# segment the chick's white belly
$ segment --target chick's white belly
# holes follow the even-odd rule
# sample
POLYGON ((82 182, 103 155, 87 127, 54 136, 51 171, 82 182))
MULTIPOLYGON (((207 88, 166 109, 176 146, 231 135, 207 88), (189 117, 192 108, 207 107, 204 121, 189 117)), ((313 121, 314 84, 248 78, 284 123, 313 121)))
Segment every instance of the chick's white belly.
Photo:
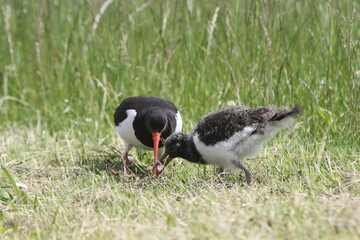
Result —
POLYGON ((224 147, 217 144, 216 144, 212 146, 208 146, 204 144, 204 143, 200 141, 198 135, 195 135, 193 139, 196 148, 204 160, 209 164, 211 164, 226 168, 235 168, 233 161, 237 159, 235 155, 234 154, 223 148, 224 147))
POLYGON ((219 142, 211 146, 208 146, 201 142, 197 134, 194 137, 194 143, 198 151, 201 155, 208 163, 220 166, 226 168, 236 168, 233 162, 237 162, 246 158, 256 156, 262 149, 263 142, 262 136, 256 134, 250 135, 251 131, 243 131, 236 134, 232 137, 225 141, 219 142))

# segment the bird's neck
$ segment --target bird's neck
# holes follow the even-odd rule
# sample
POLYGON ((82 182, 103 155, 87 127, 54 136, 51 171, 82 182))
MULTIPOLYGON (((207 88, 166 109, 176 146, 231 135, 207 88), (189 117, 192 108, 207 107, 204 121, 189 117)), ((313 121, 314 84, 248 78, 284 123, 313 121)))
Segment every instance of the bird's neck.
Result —
POLYGON ((194 137, 190 136, 187 142, 187 148, 183 157, 185 159, 191 162, 196 163, 202 164, 206 164, 206 163, 202 158, 200 154, 196 148, 194 143, 193 138, 194 137))

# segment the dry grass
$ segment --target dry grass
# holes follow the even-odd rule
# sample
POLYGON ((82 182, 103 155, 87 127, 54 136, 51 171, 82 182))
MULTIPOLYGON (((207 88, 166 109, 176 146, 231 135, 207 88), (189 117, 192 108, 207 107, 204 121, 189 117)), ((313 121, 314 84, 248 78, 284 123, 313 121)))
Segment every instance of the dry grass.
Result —
MULTIPOLYGON (((342 172, 334 160, 331 167, 331 177, 325 177, 312 168, 312 163, 299 151, 292 152, 294 160, 285 155, 281 141, 275 143, 256 159, 249 160, 248 164, 255 175, 255 183, 251 188, 247 187, 241 172, 228 173, 223 181, 216 178, 216 169, 210 166, 204 168, 177 160, 159 180, 152 177, 150 163, 146 164, 147 156, 138 155, 144 161, 139 161, 138 156, 133 151, 134 173, 127 175, 113 176, 108 173, 108 168, 123 169, 117 150, 105 146, 100 150, 84 143, 80 154, 78 146, 80 141, 69 137, 69 133, 56 137, 39 137, 35 130, 20 130, 3 134, 6 139, 1 146, 3 152, 9 153, 2 156, 2 161, 17 181, 25 184, 29 187, 21 190, 28 196, 26 201, 15 196, 11 204, 0 202, 4 216, 1 229, 4 239, 42 238, 75 239, 101 238, 106 239, 120 238, 133 239, 156 239, 160 237, 167 239, 286 239, 301 238, 352 239, 360 234, 358 227, 360 220, 359 176, 357 166, 353 166, 353 172, 342 172), (272 165, 280 160, 291 161, 280 165, 272 165), (296 164, 298 170, 292 170, 292 164, 296 164), (22 152, 16 151, 20 145, 22 152)), ((9 192, 13 192, 8 180, 2 175, 3 188, 9 192)), ((114 134, 113 146, 122 145, 114 134)), ((330 153, 326 153, 326 157, 333 157, 330 153)))

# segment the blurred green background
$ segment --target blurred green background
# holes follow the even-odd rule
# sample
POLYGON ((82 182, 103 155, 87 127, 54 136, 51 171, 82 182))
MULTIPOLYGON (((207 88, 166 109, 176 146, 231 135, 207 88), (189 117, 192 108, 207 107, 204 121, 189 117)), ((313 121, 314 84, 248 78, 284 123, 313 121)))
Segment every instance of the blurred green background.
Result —
POLYGON ((181 110, 185 124, 185 131, 189 131, 202 115, 217 108, 227 106, 230 100, 236 104, 254 107, 269 104, 290 107, 297 103, 304 105, 303 137, 323 139, 325 134, 329 142, 357 146, 359 137, 359 79, 355 72, 360 69, 359 62, 360 17, 358 1, 163 1, 108 1, 109 5, 104 6, 102 1, 63 1, 38 1, 1 0, 0 23, 0 121, 2 130, 16 126, 39 127, 49 132, 73 129, 94 140, 108 133, 114 108, 126 97, 137 95, 150 95, 172 100, 181 110))

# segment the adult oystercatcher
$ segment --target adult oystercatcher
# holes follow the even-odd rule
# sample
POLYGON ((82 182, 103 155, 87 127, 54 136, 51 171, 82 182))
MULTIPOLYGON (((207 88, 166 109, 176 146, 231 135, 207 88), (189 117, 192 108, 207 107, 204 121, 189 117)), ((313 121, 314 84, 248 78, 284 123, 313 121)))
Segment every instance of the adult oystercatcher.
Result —
MULTIPOLYGON (((164 152, 163 143, 160 139, 165 139, 173 133, 181 131, 182 127, 182 119, 180 113, 172 102, 156 97, 148 97, 139 96, 135 97, 130 97, 122 101, 122 102, 115 111, 114 116, 114 122, 117 132, 123 140, 125 147, 124 157, 125 171, 128 167, 129 163, 128 153, 133 146, 147 150, 154 149, 154 164, 157 164, 158 153, 162 154, 164 152)), ((154 174, 158 174, 161 170, 161 166, 154 169, 154 174)))
MULTIPOLYGON (((272 107, 268 107, 250 108, 240 107, 220 109, 210 113, 202 118, 198 124, 189 135, 182 133, 175 133, 165 140, 165 152, 161 158, 161 162, 168 157, 163 168, 157 173, 160 174, 171 160, 173 158, 180 157, 194 163, 219 165, 220 169, 220 173, 226 168, 239 168, 245 171, 247 183, 251 185, 251 173, 245 167, 242 162, 243 159, 256 155, 261 151, 263 144, 281 130, 292 126, 295 121, 295 117, 301 113, 302 109, 300 105, 295 105, 292 110, 281 109, 277 110, 272 107)), ((157 168, 162 163, 158 162, 153 168, 157 168)))

